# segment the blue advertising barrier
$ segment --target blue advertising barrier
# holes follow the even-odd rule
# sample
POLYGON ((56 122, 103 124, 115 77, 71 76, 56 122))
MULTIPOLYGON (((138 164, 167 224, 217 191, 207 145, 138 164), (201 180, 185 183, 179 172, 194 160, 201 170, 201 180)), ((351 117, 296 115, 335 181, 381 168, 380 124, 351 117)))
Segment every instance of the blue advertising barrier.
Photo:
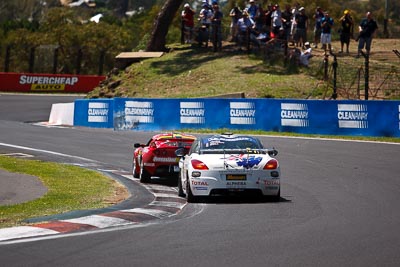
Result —
POLYGON ((75 114, 74 124, 78 126, 113 128, 117 130, 130 130, 157 131, 187 129, 199 129, 203 128, 212 129, 262 130, 267 131, 304 133, 309 134, 342 135, 381 136, 400 137, 400 101, 354 101, 275 99, 156 99, 116 98, 114 99, 79 100, 75 102, 75 114))
POLYGON ((100 99, 86 100, 80 99, 74 101, 74 125, 79 126, 91 127, 98 128, 114 128, 114 123, 113 119, 114 115, 114 99, 100 99))

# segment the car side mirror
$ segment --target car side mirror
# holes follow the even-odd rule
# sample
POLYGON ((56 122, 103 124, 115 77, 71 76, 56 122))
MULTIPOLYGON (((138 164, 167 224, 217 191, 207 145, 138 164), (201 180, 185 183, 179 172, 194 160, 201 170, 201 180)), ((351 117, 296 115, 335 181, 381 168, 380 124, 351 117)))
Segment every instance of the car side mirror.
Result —
POLYGON ((268 149, 268 154, 270 157, 274 157, 278 155, 278 151, 275 149, 268 149))
POLYGON ((179 157, 184 157, 185 155, 185 149, 183 148, 177 148, 179 149, 175 150, 175 155, 179 157))
POLYGON ((136 143, 132 146, 134 146, 134 148, 138 148, 142 146, 140 143, 136 143))

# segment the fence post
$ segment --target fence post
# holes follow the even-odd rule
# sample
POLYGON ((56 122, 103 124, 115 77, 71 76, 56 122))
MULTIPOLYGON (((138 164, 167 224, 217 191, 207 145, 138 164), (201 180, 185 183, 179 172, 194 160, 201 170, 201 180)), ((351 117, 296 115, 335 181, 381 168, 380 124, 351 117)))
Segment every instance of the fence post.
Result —
POLYGON ((4 68, 4 72, 9 72, 10 61, 11 53, 11 45, 7 45, 6 49, 5 62, 4 68))
POLYGON ((58 55, 59 49, 57 48, 56 47, 54 51, 53 64, 53 74, 56 74, 57 73, 58 59, 58 55))
POLYGON ((324 80, 327 81, 328 79, 328 70, 329 56, 326 52, 324 55, 324 61, 323 59, 324 67, 324 80))
POLYGON ((98 74, 100 77, 103 73, 103 69, 105 58, 105 51, 103 50, 102 49, 100 53, 99 66, 98 74))
POLYGON ((369 53, 364 53, 362 50, 361 53, 365 59, 365 69, 364 73, 365 83, 365 100, 368 100, 369 96, 369 53))
POLYGON ((332 97, 335 101, 337 98, 337 70, 338 64, 336 55, 334 55, 334 61, 332 65, 333 65, 333 92, 332 97))
POLYGON ((29 73, 33 73, 34 71, 35 51, 35 47, 32 47, 30 50, 29 66, 29 73))
POLYGON ((81 71, 81 67, 82 55, 83 57, 82 53, 82 49, 80 48, 79 48, 77 58, 76 73, 78 75, 79 75, 81 71))
POLYGON ((246 35, 246 45, 247 51, 249 54, 250 50, 250 30, 251 29, 247 28, 246 35))
POLYGON ((185 30, 184 21, 182 18, 181 23, 181 34, 180 38, 181 44, 184 44, 185 42, 185 30))

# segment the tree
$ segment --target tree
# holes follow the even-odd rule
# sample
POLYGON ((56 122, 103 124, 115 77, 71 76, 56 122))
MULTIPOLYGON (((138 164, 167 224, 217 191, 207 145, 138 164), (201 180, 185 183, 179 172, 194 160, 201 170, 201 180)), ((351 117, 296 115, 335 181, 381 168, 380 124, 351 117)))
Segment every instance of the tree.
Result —
POLYGON ((173 20, 176 13, 184 0, 167 0, 155 20, 153 30, 146 48, 147 51, 167 51, 166 44, 166 35, 167 37, 169 27, 173 20))

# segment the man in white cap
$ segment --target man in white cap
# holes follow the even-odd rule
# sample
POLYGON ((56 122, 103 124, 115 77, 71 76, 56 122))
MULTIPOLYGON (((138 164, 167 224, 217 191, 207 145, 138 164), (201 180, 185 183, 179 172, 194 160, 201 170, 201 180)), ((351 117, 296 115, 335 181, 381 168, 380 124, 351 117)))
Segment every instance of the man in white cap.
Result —
POLYGON ((189 44, 193 41, 192 40, 194 25, 194 18, 195 12, 193 11, 188 3, 187 2, 184 6, 184 10, 182 11, 181 18, 182 16, 183 27, 185 39, 185 43, 189 44))
POLYGON ((258 7, 255 2, 255 0, 251 0, 249 1, 250 5, 249 8, 247 10, 248 13, 251 20, 252 19, 254 22, 256 19, 256 17, 258 13, 258 7))
POLYGON ((305 45, 305 48, 301 53, 299 60, 300 61, 300 65, 307 67, 308 67, 310 58, 312 57, 312 49, 309 42, 305 42, 304 47, 305 45))

